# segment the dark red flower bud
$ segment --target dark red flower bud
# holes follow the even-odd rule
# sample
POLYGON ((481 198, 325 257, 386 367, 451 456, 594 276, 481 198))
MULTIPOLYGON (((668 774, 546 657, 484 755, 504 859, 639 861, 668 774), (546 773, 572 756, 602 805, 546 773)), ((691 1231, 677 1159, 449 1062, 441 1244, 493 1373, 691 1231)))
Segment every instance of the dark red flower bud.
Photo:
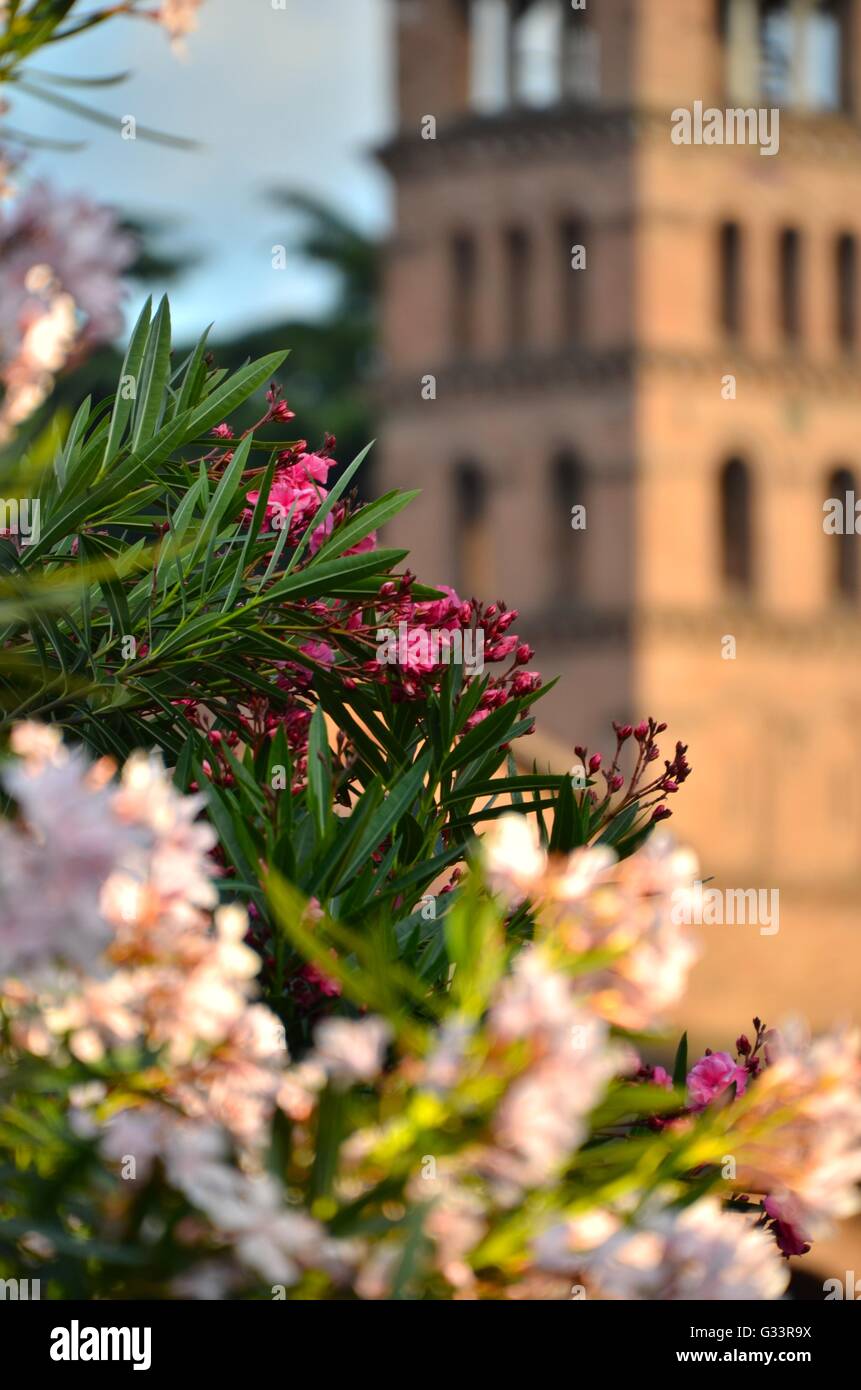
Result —
POLYGON ((736 1041, 736 1050, 740 1055, 747 1056, 751 1053, 751 1045, 746 1035, 742 1034, 736 1041))
POLYGON ((653 811, 651 819, 652 822, 658 822, 666 819, 672 817, 672 811, 665 806, 659 804, 653 811))
POLYGON ((530 645, 523 643, 516 649, 515 658, 516 665, 524 665, 531 661, 534 655, 534 650, 530 645))
POLYGON ((602 756, 600 753, 596 753, 589 759, 588 768, 590 774, 596 773, 600 768, 602 760, 602 756))
POLYGON ((649 733, 649 727, 648 722, 644 721, 636 726, 633 731, 635 739, 639 742, 643 742, 649 733))

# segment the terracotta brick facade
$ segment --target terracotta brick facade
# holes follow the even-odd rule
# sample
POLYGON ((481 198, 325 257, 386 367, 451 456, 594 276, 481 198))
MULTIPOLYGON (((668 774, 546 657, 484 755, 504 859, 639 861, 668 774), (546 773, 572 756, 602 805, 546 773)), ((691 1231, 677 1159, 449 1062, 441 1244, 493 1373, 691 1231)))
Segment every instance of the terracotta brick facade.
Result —
POLYGON ((835 591, 836 537, 824 535, 822 506, 835 468, 853 469, 861 490, 861 301, 861 228, 861 2, 847 3, 843 20, 843 110, 806 109, 803 100, 781 104, 779 152, 770 157, 749 146, 673 144, 671 112, 699 101, 725 108, 729 64, 748 60, 730 41, 748 0, 590 0, 577 19, 599 36, 600 96, 478 115, 470 110, 470 7, 461 0, 395 0, 401 127, 383 156, 396 190, 396 217, 385 277, 379 477, 384 486, 422 486, 424 495, 397 522, 387 539, 410 546, 419 573, 505 598, 524 614, 518 627, 537 647, 536 667, 562 680, 540 709, 541 729, 555 736, 562 768, 577 741, 605 747, 609 719, 655 714, 688 743, 695 774, 676 801, 673 826, 696 847, 717 885, 780 889, 780 934, 762 937, 754 926, 703 927, 707 953, 684 1011, 715 1046, 757 1012, 770 1019, 798 1009, 820 1024, 857 1013, 861 941, 861 595, 835 591), (750 486, 750 588, 734 588, 723 573, 720 470, 733 457, 744 461, 750 486), (456 469, 466 462, 481 470, 486 541, 465 563, 456 469), (721 226, 739 228, 738 297, 742 331, 729 337, 721 322, 721 226), (798 232, 792 296, 798 336, 788 341, 780 246, 787 228, 798 232), (563 454, 576 461, 576 495, 561 497, 551 470, 563 454), (858 274, 839 281, 838 238, 858 238, 858 274), (580 228, 587 268, 571 270, 570 229, 580 228), (568 502, 587 505, 587 530, 570 530, 568 502), (857 344, 840 340, 840 312, 858 324, 857 344), (456 270, 457 238, 469 241, 467 260, 456 270), (724 637, 736 638, 735 660, 721 657, 724 637))

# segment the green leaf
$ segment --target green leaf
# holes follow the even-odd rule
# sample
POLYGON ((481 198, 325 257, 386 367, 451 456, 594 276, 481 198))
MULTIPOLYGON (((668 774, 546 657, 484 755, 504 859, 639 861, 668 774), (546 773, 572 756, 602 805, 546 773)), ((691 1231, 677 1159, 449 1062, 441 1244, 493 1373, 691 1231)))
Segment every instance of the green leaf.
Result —
POLYGON ((137 386, 145 348, 150 329, 152 298, 148 297, 135 325, 122 365, 117 391, 115 395, 108 436, 105 447, 103 467, 107 468, 121 445, 126 426, 134 404, 133 400, 123 394, 125 380, 132 379, 137 386))
POLYGON ((342 554, 388 522, 420 495, 418 491, 400 493, 392 492, 362 508, 344 525, 336 529, 318 552, 319 556, 342 554))
POLYGON ((684 1091, 686 1087, 688 1068, 688 1041, 687 1032, 684 1032, 679 1042, 674 1061, 672 1076, 674 1086, 684 1091))
POLYGON ((395 784, 383 801, 370 823, 357 835, 348 833, 347 854, 337 872, 338 892, 342 890, 358 867, 374 852, 393 829, 420 792, 429 762, 429 753, 425 752, 419 759, 395 784))
POLYGON ((307 761, 307 800, 319 841, 323 841, 330 818, 331 792, 331 759, 325 719, 322 708, 317 706, 312 717, 309 734, 307 761))
POLYGON ((246 466, 251 444, 251 435, 240 442, 228 467, 222 475, 208 508, 193 548, 188 567, 192 567, 206 544, 214 537, 221 519, 235 501, 237 490, 237 485, 246 466))
POLYGON ((162 410, 164 394, 170 375, 171 324, 168 300, 164 297, 159 306, 149 332, 137 387, 137 399, 135 407, 131 446, 132 452, 139 452, 140 446, 150 440, 156 431, 162 410))

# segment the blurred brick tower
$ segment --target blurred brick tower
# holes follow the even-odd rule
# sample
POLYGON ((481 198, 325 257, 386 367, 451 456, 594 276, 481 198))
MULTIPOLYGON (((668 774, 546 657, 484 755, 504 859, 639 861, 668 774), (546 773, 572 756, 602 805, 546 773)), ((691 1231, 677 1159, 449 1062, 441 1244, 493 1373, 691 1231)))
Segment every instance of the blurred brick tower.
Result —
POLYGON ((707 953, 684 1011, 719 1046, 756 1011, 771 1021, 795 1007, 819 1023, 856 1013, 861 955, 861 687, 858 537, 824 534, 823 500, 861 486, 861 381, 858 249, 861 221, 861 0, 824 4, 811 0, 585 0, 394 0, 399 130, 382 156, 396 187, 396 222, 385 275, 380 470, 385 486, 422 486, 423 494, 387 537, 410 547, 417 572, 520 608, 519 631, 537 646, 536 667, 562 680, 539 710, 541 733, 555 737, 559 770, 571 765, 575 741, 606 748, 609 721, 653 714, 689 743, 694 775, 674 805, 677 832, 695 845, 716 886, 780 889, 780 933, 762 936, 756 925, 702 927, 707 953), (758 146, 673 143, 671 112, 692 106, 780 108, 779 152, 764 156, 758 146), (586 529, 572 529, 572 507, 586 506, 586 529))

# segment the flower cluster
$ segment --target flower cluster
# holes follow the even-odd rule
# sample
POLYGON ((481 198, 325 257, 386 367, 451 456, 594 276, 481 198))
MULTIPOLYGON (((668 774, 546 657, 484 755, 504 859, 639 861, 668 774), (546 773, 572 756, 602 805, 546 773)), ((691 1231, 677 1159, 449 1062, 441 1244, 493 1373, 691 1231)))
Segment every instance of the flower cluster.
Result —
POLYGON ((490 886, 512 907, 528 898, 540 906, 537 930, 573 954, 599 954, 602 963, 580 977, 582 988, 590 993, 592 1004, 610 1023, 635 1030, 658 1025, 683 994, 688 974, 699 952, 691 932, 675 920, 670 904, 692 889, 697 870, 696 857, 689 851, 676 848, 666 835, 655 834, 640 853, 619 861, 609 846, 587 846, 562 857, 546 854, 532 820, 511 812, 499 818, 484 837, 485 863, 490 886))
MULTIPOLYGON (((382 583, 372 605, 367 599, 295 600, 292 613, 297 629, 309 634, 284 661, 275 661, 265 671, 272 687, 269 696, 256 692, 234 712, 242 733, 217 727, 203 697, 193 688, 174 704, 210 744, 211 753, 202 766, 209 779, 231 787, 234 775, 226 750, 235 750, 240 742, 258 751, 283 729, 291 756, 291 789, 299 792, 306 784, 308 735, 316 694, 316 678, 322 673, 337 681, 345 695, 361 687, 384 687, 394 703, 422 702, 438 691, 451 662, 464 665, 464 692, 478 679, 483 684, 463 729, 467 732, 511 700, 525 701, 541 687, 540 673, 526 668, 535 653, 510 630, 519 614, 501 602, 486 604, 460 598, 449 586, 441 586, 439 599, 414 598, 415 576, 410 572, 382 583), (497 673, 485 675, 485 663, 502 667, 497 673)), ((355 498, 341 499, 327 509, 329 471, 336 466, 334 436, 328 435, 319 452, 309 452, 305 439, 280 452, 267 500, 260 534, 279 537, 286 531, 285 545, 293 552, 304 542, 304 564, 356 514, 355 498)), ((226 421, 212 430, 216 444, 203 460, 214 480, 220 477, 233 456, 234 433, 226 421)), ((253 428, 296 418, 276 385, 267 392, 267 410, 253 428)), ((353 555, 374 549, 377 539, 373 531, 338 554, 353 555)), ((253 487, 245 495, 244 525, 249 525, 261 493, 253 487)), ((350 746, 343 737, 338 746, 342 768, 349 762, 350 746)), ((250 470, 244 477, 251 482, 261 470, 250 470)))
POLYGON ((590 755, 586 746, 575 746, 575 753, 579 761, 573 770, 580 784, 600 774, 606 784, 603 797, 591 786, 586 799, 606 821, 635 805, 640 813, 651 809, 651 822, 657 822, 669 818, 673 812, 663 803, 666 797, 677 793, 692 771, 687 759, 687 745, 676 742, 673 760, 664 759, 664 772, 650 776, 661 755, 656 739, 668 727, 650 717, 636 725, 613 723, 616 740, 615 751, 608 767, 601 752, 590 755), (633 766, 627 779, 622 770, 623 752, 631 740, 635 750, 633 766))
POLYGON ((178 43, 198 28, 198 14, 203 0, 164 0, 156 15, 174 42, 178 43))
POLYGON ((0 443, 45 400, 59 371, 91 350, 94 345, 110 341, 122 329, 122 274, 136 255, 134 240, 119 228, 113 212, 82 197, 61 196, 44 182, 37 182, 0 217, 0 380, 5 392, 0 411, 0 443))
POLYGON ((538 691, 542 679, 537 672, 524 669, 534 656, 533 649, 510 630, 519 613, 500 602, 484 605, 475 600, 462 600, 450 586, 441 585, 442 598, 415 602, 411 595, 412 575, 397 585, 393 582, 382 586, 376 617, 378 654, 362 666, 363 676, 387 686, 396 702, 426 698, 429 692, 438 690, 448 665, 454 660, 462 661, 469 673, 482 672, 485 664, 508 663, 503 671, 491 677, 467 726, 472 728, 512 697, 526 697, 538 691))
MULTIPOLYGON (((828 1232, 834 1220, 854 1214, 861 1206, 857 1184, 861 1178, 861 1036, 843 1029, 812 1041, 797 1020, 780 1029, 769 1029, 755 1017, 753 1042, 744 1033, 737 1038, 735 1054, 709 1049, 687 1071, 685 1104, 653 1120, 654 1128, 687 1130, 692 1115, 714 1124, 720 1147, 731 1132, 735 1173, 732 1190, 758 1217, 759 1226, 768 1228, 785 1257, 806 1254, 813 1238, 828 1232)), ((667 1078, 662 1068, 641 1068, 641 1078, 662 1086, 667 1078)))
POLYGON ((781 1298, 788 1284, 788 1271, 775 1261, 771 1240, 745 1217, 725 1210, 717 1200, 706 1199, 684 1209, 647 1211, 628 1223, 615 1213, 600 1211, 553 1226, 536 1241, 536 1261, 540 1269, 581 1278, 592 1297, 613 1300, 672 1300, 743 1301, 781 1298))
MULTIPOLYGON (((353 1012, 343 1003, 313 1029, 304 1056, 290 1060, 280 1020, 254 996, 259 958, 243 941, 248 921, 238 906, 218 907, 211 853, 215 836, 200 816, 201 798, 178 796, 157 759, 136 754, 116 777, 108 760, 89 765, 48 727, 18 726, 3 782, 18 812, 0 833, 0 1089, 15 1085, 15 1066, 43 1067, 38 1092, 67 1094, 70 1143, 87 1146, 102 1168, 91 1189, 88 1229, 105 1241, 143 1204, 168 1202, 175 1247, 165 1279, 173 1297, 223 1298, 290 1288, 294 1297, 387 1297, 404 1274, 406 1252, 420 1226, 422 1254, 410 1279, 428 1297, 565 1298, 575 1277, 588 1297, 609 1299, 780 1298, 789 1276, 781 1254, 802 1251, 805 1231, 855 1208, 855 1185, 861 1172, 861 1086, 858 1039, 845 1034, 812 1042, 789 1030, 778 1034, 755 1020, 753 1041, 739 1037, 735 1057, 711 1051, 690 1067, 685 1097, 660 1067, 644 1067, 620 1030, 659 1018, 687 965, 683 945, 665 940, 671 895, 691 866, 682 853, 657 844, 616 863, 609 852, 584 850, 556 860, 523 831, 523 817, 503 817, 485 839, 483 859, 494 886, 516 899, 528 892, 536 916, 533 939, 512 951, 499 910, 475 873, 450 896, 452 971, 436 1023, 353 1012), (24 916, 22 874, 37 873, 43 914, 24 916), (726 1151, 739 1156, 736 1182, 703 1179, 726 1151), (652 1114, 663 1118, 659 1134, 642 1122, 652 1114), (694 1176, 706 1195, 688 1200, 694 1176)), ((302 900, 301 919, 314 925, 324 963, 329 918, 318 904, 302 900)))

